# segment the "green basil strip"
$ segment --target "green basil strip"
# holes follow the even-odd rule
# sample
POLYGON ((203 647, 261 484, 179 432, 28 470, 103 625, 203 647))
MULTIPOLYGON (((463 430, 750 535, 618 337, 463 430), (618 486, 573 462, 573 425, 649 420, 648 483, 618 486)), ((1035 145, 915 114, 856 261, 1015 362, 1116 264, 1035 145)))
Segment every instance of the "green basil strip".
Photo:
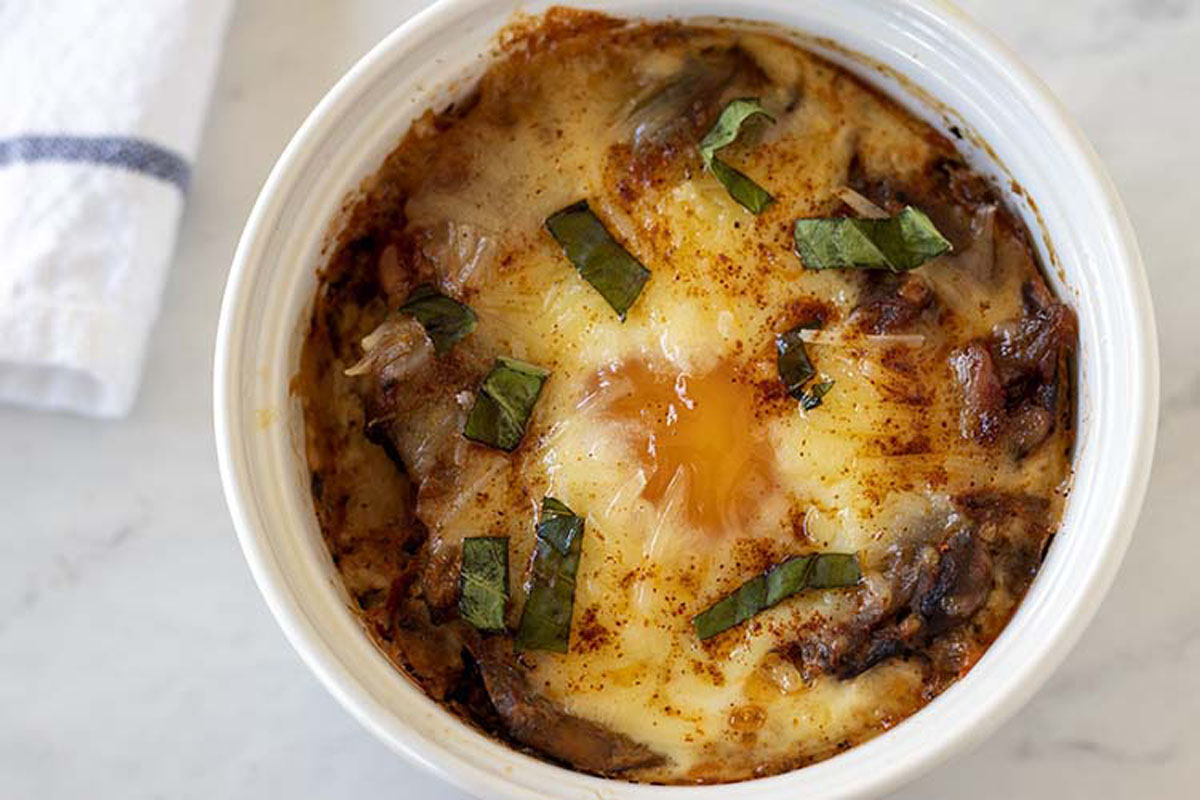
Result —
POLYGON ((700 151, 706 165, 711 161, 716 151, 736 141, 743 123, 748 119, 756 115, 761 115, 771 122, 775 121, 765 110, 756 98, 738 98, 730 101, 722 111, 716 122, 700 142, 700 151))
POLYGON ((806 411, 814 409, 821 405, 823 401, 823 397, 832 389, 835 381, 827 380, 813 385, 810 391, 802 392, 800 399, 801 407, 806 411))
POLYGON ((591 210, 585 199, 552 214, 545 222, 546 227, 583 278, 603 297, 623 322, 628 311, 640 294, 651 273, 640 262, 615 240, 600 220, 591 210))
POLYGON ((747 176, 715 156, 716 151, 736 141, 744 122, 755 115, 760 115, 773 122, 773 118, 762 107, 756 98, 739 98, 729 102, 722 111, 716 122, 700 142, 699 148, 703 162, 737 202, 755 214, 759 213, 774 201, 770 193, 747 176))
POLYGON ((501 537, 475 537, 464 539, 462 543, 462 563, 460 575, 460 595, 458 606, 460 617, 481 631, 497 632, 505 629, 505 612, 508 599, 508 539, 501 537))
POLYGON ((469 307, 443 294, 430 284, 424 284, 413 290, 399 311, 414 317, 421 323, 434 345, 436 354, 446 353, 456 343, 474 330, 477 322, 477 316, 469 307))
POLYGON ((769 608, 804 589, 808 584, 816 559, 813 555, 791 557, 769 569, 764 576, 767 589, 762 608, 769 608))
POLYGON ((745 622, 768 606, 766 602, 767 592, 767 580, 762 574, 742 584, 737 590, 692 618, 692 623, 697 636, 703 640, 745 622))
POLYGON ((777 365, 780 378, 790 396, 803 400, 805 394, 803 386, 817 374, 807 353, 803 339, 803 331, 820 328, 819 324, 814 321, 802 323, 783 333, 776 335, 777 365))
POLYGON ((856 554, 832 553, 815 554, 812 567, 807 577, 807 588, 820 589, 842 588, 856 585, 862 578, 860 563, 856 554))
POLYGON ((758 214, 774 201, 773 197, 763 188, 743 173, 728 165, 720 159, 714 157, 710 165, 710 169, 726 189, 732 198, 753 213, 758 214))
POLYGON ((585 521, 556 499, 547 497, 543 501, 541 518, 536 528, 536 539, 530 584, 515 640, 516 648, 523 650, 542 650, 563 653, 568 652, 575 590, 575 579, 580 560, 585 521))
POLYGON ((828 589, 854 586, 861 580, 861 572, 857 555, 838 553, 820 553, 791 557, 744 583, 736 590, 692 618, 692 623, 697 636, 703 640, 736 626, 769 608, 805 589, 828 589))
POLYGON ((513 359, 501 357, 497 359, 492 369, 483 381, 462 433, 468 439, 510 452, 519 445, 524 435, 526 426, 549 372, 537 366, 513 359))
POLYGON ((583 534, 584 520, 559 500, 547 496, 543 501, 540 521, 537 528, 537 536, 547 540, 563 555, 567 555, 574 541, 583 534))
POLYGON ((813 218, 796 220, 794 227, 795 248, 806 269, 885 269, 898 272, 914 269, 929 260, 951 250, 951 244, 936 228, 927 216, 918 209, 908 206, 895 216, 883 219, 841 218, 813 218))

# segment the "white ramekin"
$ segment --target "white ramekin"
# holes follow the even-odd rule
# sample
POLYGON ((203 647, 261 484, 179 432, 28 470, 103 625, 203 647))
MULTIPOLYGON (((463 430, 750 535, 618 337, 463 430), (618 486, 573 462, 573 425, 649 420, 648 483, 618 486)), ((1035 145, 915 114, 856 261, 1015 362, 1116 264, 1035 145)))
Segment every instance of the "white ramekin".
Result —
POLYGON ((216 347, 214 393, 216 439, 225 492, 247 560, 268 604, 296 650, 341 703, 382 741, 466 790, 487 798, 752 800, 875 796, 977 742, 1028 699, 1075 643, 1106 592, 1126 548, 1148 479, 1157 418, 1158 366, 1152 308, 1134 236, 1118 197, 1089 145, 1040 81, 995 40, 946 3, 929 0, 588 0, 575 4, 630 16, 729 17, 777 23, 809 35, 806 44, 867 77, 943 129, 955 125, 968 134, 967 151, 976 167, 1022 189, 1015 206, 1032 229, 1059 290, 1074 302, 1080 321, 1080 409, 1075 483, 1061 531, 1027 598, 1003 634, 969 674, 917 714, 885 734, 830 760, 784 775, 734 785, 703 787, 642 786, 590 777, 527 757, 474 731, 447 713, 394 670, 360 629, 334 571, 312 512, 297 403, 289 393, 325 235, 344 197, 382 162, 417 113, 448 101, 485 67, 490 39, 515 11, 537 12, 549 4, 539 0, 441 0, 387 37, 340 81, 300 128, 272 172, 245 228, 227 284, 216 347))

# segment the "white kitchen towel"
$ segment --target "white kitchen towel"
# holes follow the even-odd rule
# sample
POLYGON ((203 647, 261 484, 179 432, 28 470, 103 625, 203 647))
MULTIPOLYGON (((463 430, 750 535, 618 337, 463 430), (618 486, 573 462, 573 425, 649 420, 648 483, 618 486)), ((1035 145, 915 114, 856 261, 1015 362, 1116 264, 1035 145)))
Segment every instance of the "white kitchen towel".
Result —
POLYGON ((177 227, 227 22, 230 0, 0 0, 0 401, 106 417, 124 416, 133 404, 173 250, 177 227))

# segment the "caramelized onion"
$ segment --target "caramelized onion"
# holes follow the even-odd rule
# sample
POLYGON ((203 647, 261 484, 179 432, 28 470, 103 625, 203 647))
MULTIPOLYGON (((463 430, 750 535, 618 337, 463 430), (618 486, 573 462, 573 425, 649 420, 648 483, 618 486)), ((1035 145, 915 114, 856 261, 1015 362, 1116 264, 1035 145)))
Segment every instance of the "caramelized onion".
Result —
POLYGON ((478 225, 463 222, 445 221, 423 230, 421 236, 421 252, 433 265, 440 285, 453 296, 461 297, 465 289, 484 285, 487 281, 495 257, 496 247, 495 236, 478 225))
POLYGON ((835 192, 844 203, 862 217, 872 219, 883 219, 889 216, 887 212, 864 196, 847 186, 843 186, 835 192))
POLYGON ((420 323, 411 317, 395 317, 384 322, 362 340, 363 357, 344 372, 350 377, 374 374, 382 384, 393 382, 422 370, 430 362, 434 352, 432 343, 420 323))

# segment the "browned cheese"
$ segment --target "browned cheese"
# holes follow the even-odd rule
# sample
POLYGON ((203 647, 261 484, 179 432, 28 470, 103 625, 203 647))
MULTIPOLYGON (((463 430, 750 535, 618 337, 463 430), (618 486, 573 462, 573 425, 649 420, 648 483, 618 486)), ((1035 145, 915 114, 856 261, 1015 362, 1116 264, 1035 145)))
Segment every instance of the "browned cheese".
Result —
POLYGON ((598 15, 559 10, 511 28, 479 84, 454 106, 421 117, 347 208, 324 268, 296 387, 304 406, 314 503, 330 552, 371 636, 406 676, 465 720, 519 747, 588 772, 665 783, 733 781, 797 768, 869 739, 914 713, 972 666, 1005 625, 1030 584, 1061 516, 1071 465, 1075 316, 1046 288, 1025 229, 997 190, 968 169, 949 140, 850 74, 774 35, 673 24, 628 24, 598 15), (509 536, 512 625, 524 603, 538 505, 550 494, 586 518, 569 653, 515 652, 508 635, 479 635, 457 615, 461 540, 471 536, 509 536), (908 205, 924 210, 954 250, 910 272, 805 269, 791 244, 795 219, 898 212, 908 205), (697 639, 690 618, 787 556, 817 551, 856 552, 865 575, 857 588, 803 592, 706 642, 697 639), (543 224, 549 215, 581 198, 652 275, 623 322, 568 261, 543 224), (497 356, 517 357, 551 371, 520 446, 512 454, 467 441, 460 433, 480 382, 497 356), (769 190, 777 200, 758 216, 742 208, 703 165, 697 145, 729 99, 757 97, 775 121, 754 120, 720 156, 769 190), (438 356, 418 323, 395 309, 423 282, 474 308, 479 326, 450 351, 438 356), (819 321, 806 346, 820 379, 835 382, 821 406, 804 411, 779 382, 774 337, 805 319, 819 321))

